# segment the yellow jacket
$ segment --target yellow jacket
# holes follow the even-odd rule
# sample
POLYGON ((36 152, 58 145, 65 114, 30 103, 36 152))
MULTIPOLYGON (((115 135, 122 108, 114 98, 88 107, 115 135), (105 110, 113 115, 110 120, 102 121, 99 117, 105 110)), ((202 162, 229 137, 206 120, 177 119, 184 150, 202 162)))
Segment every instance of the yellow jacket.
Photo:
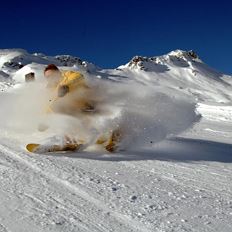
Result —
POLYGON ((87 88, 87 85, 86 85, 84 76, 81 73, 73 71, 62 71, 62 79, 56 88, 57 90, 62 86, 68 86, 69 90, 69 92, 71 92, 76 89, 82 87, 87 88))
POLYGON ((48 107, 47 108, 46 112, 48 113, 55 112, 61 112, 71 114, 86 107, 86 104, 88 104, 87 95, 86 90, 89 89, 88 85, 87 85, 84 77, 81 73, 73 71, 62 71, 62 77, 60 81, 57 86, 53 89, 54 93, 53 98, 50 102, 48 107), (65 87, 63 86, 68 87, 68 92, 62 97, 58 97, 58 92, 60 88, 65 87))

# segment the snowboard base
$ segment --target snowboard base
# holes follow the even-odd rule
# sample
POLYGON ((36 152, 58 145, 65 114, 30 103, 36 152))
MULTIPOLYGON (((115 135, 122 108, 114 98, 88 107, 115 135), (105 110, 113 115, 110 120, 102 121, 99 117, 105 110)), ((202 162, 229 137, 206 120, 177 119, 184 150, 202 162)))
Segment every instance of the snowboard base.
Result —
POLYGON ((71 151, 76 151, 81 149, 82 146, 83 148, 83 144, 74 144, 76 143, 70 144, 66 144, 62 146, 63 145, 45 145, 34 143, 30 143, 26 145, 27 152, 28 151, 32 153, 45 153, 54 152, 71 151))

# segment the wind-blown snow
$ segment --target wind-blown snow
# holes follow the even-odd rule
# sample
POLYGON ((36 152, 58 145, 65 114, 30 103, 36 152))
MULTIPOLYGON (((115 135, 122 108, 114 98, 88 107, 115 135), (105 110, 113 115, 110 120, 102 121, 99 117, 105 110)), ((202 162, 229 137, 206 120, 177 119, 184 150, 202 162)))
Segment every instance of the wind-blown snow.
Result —
POLYGON ((136 56, 126 64, 114 69, 102 69, 77 57, 63 56, 50 57, 40 53, 30 54, 20 49, 0 50, 1 99, 0 122, 1 134, 0 155, 0 231, 153 231, 231 231, 232 203, 231 197, 232 191, 232 155, 232 109, 231 104, 232 96, 231 77, 216 71, 206 65, 195 52, 177 50, 159 57, 146 57, 136 56), (48 101, 43 74, 44 66, 49 63, 55 63, 62 69, 77 70, 83 73, 92 89, 91 97, 97 100, 97 114, 85 116, 44 115, 43 110, 48 101), (42 141, 51 142, 51 137, 57 141, 61 141, 65 133, 87 141, 88 145, 83 152, 46 155, 30 154, 25 151, 25 143, 42 141), (96 146, 94 142, 99 134, 105 133, 119 127, 123 133, 123 139, 120 145, 121 152, 110 154, 96 146), (25 73, 35 72, 36 81, 32 83, 25 83, 25 73), (46 132, 38 132, 37 127, 40 122, 49 123, 50 127, 46 132))
MULTIPOLYGON (((181 132, 192 126, 199 118, 195 109, 195 103, 174 93, 166 93, 158 88, 151 86, 145 86, 134 81, 129 83, 106 83, 102 81, 92 79, 90 84, 93 91, 91 98, 97 101, 96 109, 97 113, 83 116, 79 114, 76 116, 51 115, 46 116, 45 111, 46 107, 49 103, 49 96, 45 87, 46 83, 39 81, 35 83, 28 83, 24 84, 12 94, 8 94, 2 97, 2 106, 1 116, 8 119, 6 124, 2 119, 3 124, 1 127, 10 133, 11 129, 13 134, 17 130, 20 135, 21 143, 27 143, 31 142, 31 136, 24 141, 23 133, 27 137, 32 133, 36 133, 39 124, 49 124, 49 130, 43 133, 43 137, 51 137, 53 134, 62 136, 67 135, 85 141, 92 146, 99 136, 104 135, 115 129, 119 129, 123 135, 123 139, 120 145, 121 149, 132 150, 142 149, 162 140, 170 135, 176 134, 181 132)), ((42 79, 42 74, 36 71, 36 75, 42 79)), ((37 132, 39 140, 42 132, 37 132)), ((37 141, 37 136, 33 136, 33 140, 37 141)), ((22 80, 24 75, 20 75, 22 80)), ((29 71, 36 69, 30 69, 29 71)))

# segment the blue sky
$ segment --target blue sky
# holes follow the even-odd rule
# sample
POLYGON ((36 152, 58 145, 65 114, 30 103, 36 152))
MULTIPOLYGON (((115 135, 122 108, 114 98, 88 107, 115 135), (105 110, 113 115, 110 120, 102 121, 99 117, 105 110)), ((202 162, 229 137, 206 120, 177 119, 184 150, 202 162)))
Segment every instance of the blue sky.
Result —
POLYGON ((214 68, 226 73, 232 74, 232 61, 231 57, 232 51, 232 12, 231 14, 232 3, 224 1, 217 2, 187 1, 172 1, 132 0, 104 1, 100 0, 86 1, 67 1, 58 2, 33 1, 29 2, 23 1, 14 2, 13 0, 8 2, 1 2, 0 19, 0 48, 23 48, 31 52, 42 52, 48 55, 65 54, 75 55, 105 68, 113 68, 125 63, 134 55, 154 56, 163 54, 176 49, 188 50, 192 49, 196 51, 202 60, 214 68))

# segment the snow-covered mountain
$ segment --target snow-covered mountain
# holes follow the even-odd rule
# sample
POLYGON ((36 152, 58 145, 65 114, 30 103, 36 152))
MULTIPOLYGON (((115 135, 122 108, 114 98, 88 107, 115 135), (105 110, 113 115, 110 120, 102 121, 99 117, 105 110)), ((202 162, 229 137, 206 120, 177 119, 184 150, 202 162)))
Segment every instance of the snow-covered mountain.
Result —
POLYGON ((49 56, 47 56, 41 53, 37 53, 29 54, 26 50, 20 49, 4 49, 0 50, 0 69, 3 75, 7 75, 14 74, 15 72, 28 65, 34 64, 38 64, 45 65, 52 63, 58 66, 78 67, 83 69, 87 71, 89 67, 91 70, 94 66, 97 69, 94 65, 85 61, 82 61, 79 57, 75 57, 68 55, 58 55, 53 57, 49 56))
POLYGON ((103 70, 95 65, 86 61, 82 61, 79 57, 75 57, 67 55, 58 55, 53 57, 38 53, 30 54, 24 50, 20 49, 4 49, 0 51, 0 75, 2 79, 9 77, 17 81, 24 81, 24 75, 29 72, 38 70, 39 74, 38 76, 41 76, 41 71, 48 63, 53 63, 64 68, 69 67, 74 70, 78 70, 84 73, 89 73, 100 78, 118 81, 124 80, 127 78, 134 79, 147 85, 154 85, 165 86, 168 88, 177 90, 187 95, 192 95, 198 101, 210 100, 225 103, 231 101, 231 85, 232 81, 230 76, 221 73, 211 68, 201 61, 197 54, 193 51, 185 51, 179 50, 173 51, 165 55, 156 57, 149 57, 135 56, 126 64, 114 69, 103 70))
POLYGON ((232 231, 231 221, 232 217, 232 183, 232 77, 217 71, 205 64, 194 51, 177 50, 161 56, 149 57, 135 56, 129 62, 114 69, 103 69, 78 57, 66 55, 49 56, 39 53, 30 54, 23 49, 2 49, 0 53, 0 103, 0 139, 0 231, 94 231, 121 231, 125 232, 144 231, 179 231, 220 231, 225 232, 232 231), (79 70, 83 74, 93 90, 94 101, 98 102, 97 114, 75 117, 60 115, 53 115, 45 119, 41 112, 46 98, 43 71, 45 66, 51 62, 63 69, 79 70), (65 135, 79 136, 90 144, 84 151, 73 153, 60 153, 49 155, 30 154, 25 151, 25 144, 62 136, 65 135), (119 127, 123 132, 123 139, 120 144, 121 151, 114 154, 108 154, 92 142, 96 133, 112 130, 119 127), (37 125, 42 122, 49 123, 50 127, 46 132, 38 132, 37 125), (25 83, 25 75, 31 72, 35 72, 35 82, 25 83))

